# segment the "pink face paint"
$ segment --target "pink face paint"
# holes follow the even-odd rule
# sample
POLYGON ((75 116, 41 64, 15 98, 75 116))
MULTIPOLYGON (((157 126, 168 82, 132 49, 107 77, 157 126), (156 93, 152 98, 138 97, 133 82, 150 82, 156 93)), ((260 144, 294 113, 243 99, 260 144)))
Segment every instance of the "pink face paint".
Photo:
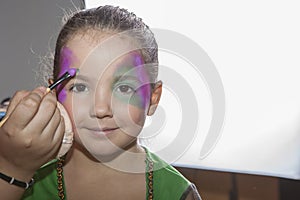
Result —
MULTIPOLYGON (((65 47, 63 47, 61 51, 60 60, 60 69, 58 77, 62 76, 63 74, 69 70, 72 63, 72 59, 73 55, 71 50, 69 48, 65 47)), ((61 87, 64 86, 60 84, 58 87, 58 101, 62 103, 65 101, 67 94, 66 89, 61 87)))

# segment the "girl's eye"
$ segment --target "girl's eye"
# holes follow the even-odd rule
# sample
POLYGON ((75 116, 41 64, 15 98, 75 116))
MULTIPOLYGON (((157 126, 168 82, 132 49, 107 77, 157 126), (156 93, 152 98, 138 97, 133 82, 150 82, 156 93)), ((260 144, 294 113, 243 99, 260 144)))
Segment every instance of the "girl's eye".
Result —
POLYGON ((127 85, 121 85, 117 87, 117 92, 119 92, 125 94, 130 94, 136 91, 131 87, 127 85))
POLYGON ((75 84, 71 86, 70 91, 77 92, 75 93, 84 92, 88 91, 87 87, 83 84, 75 84))

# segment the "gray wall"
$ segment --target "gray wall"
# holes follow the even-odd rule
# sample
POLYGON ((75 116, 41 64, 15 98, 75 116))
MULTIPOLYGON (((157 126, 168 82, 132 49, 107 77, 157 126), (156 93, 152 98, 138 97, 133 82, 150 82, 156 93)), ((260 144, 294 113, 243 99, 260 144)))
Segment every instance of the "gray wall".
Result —
POLYGON ((36 72, 39 67, 40 56, 44 56, 48 52, 53 51, 57 35, 62 25, 61 20, 65 10, 75 10, 75 7, 80 8, 84 8, 84 0, 28 0, 24 1, 18 0, 5 0, 0 2, 0 65, 1 69, 0 74, 0 100, 8 96, 12 96, 16 90, 25 89, 27 90, 32 89, 39 84, 36 78, 36 72))

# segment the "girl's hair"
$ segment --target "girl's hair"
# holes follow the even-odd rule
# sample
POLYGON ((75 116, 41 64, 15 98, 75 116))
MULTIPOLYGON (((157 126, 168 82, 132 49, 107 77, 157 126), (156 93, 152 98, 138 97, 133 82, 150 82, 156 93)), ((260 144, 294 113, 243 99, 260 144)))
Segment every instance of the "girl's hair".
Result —
POLYGON ((86 33, 91 30, 99 31, 100 36, 103 33, 114 33, 114 34, 126 32, 135 33, 128 35, 143 48, 139 49, 143 57, 145 63, 150 67, 148 70, 151 75, 151 81, 155 81, 157 77, 158 65, 158 49, 156 41, 154 35, 146 24, 138 17, 133 13, 121 8, 107 5, 105 6, 101 6, 97 8, 88 9, 76 12, 68 19, 63 27, 60 32, 56 42, 55 53, 54 58, 53 79, 56 80, 60 70, 61 50, 71 38, 75 35, 79 33, 86 33))

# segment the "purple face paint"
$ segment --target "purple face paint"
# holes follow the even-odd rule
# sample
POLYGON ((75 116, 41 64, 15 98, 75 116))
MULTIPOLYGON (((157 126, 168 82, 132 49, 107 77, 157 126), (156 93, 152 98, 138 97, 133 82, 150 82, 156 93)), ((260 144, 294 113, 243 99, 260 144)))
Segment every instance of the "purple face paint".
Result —
POLYGON ((58 94, 58 101, 61 103, 63 103, 65 100, 67 96, 67 93, 65 88, 64 88, 60 90, 58 94))
POLYGON ((137 93, 140 97, 141 103, 143 108, 145 108, 147 103, 147 100, 149 100, 151 91, 149 81, 149 76, 147 72, 147 71, 143 65, 144 65, 144 62, 141 56, 142 55, 136 54, 134 56, 135 66, 137 67, 136 71, 138 79, 143 83, 137 92, 137 93))
MULTIPOLYGON (((63 47, 61 51, 60 60, 60 69, 58 77, 62 76, 63 74, 69 70, 72 63, 72 59, 73 55, 71 50, 69 48, 65 47, 63 47)), ((66 89, 61 86, 63 85, 59 85, 57 88, 58 94, 58 100, 61 104, 62 103, 65 101, 67 94, 66 89)))

